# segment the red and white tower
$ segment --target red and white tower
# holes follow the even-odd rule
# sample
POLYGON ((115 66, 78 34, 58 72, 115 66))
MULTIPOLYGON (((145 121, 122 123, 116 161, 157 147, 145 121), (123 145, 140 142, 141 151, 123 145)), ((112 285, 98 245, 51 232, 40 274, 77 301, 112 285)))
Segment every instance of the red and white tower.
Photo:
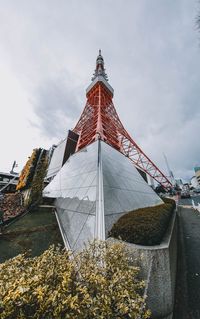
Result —
POLYGON ((73 251, 81 249, 88 240, 98 239, 105 240, 114 223, 122 216, 128 212, 141 208, 154 206, 162 204, 162 200, 146 182, 139 173, 137 168, 147 173, 166 188, 171 187, 171 183, 156 166, 143 152, 126 131, 119 118, 113 104, 113 89, 109 84, 105 71, 103 58, 100 50, 96 63, 96 67, 92 82, 86 91, 87 101, 82 114, 76 126, 58 146, 55 150, 48 169, 48 175, 51 180, 43 192, 44 197, 55 198, 55 203, 57 218, 65 246, 73 251))
POLYGON ((96 68, 92 78, 92 82, 87 89, 86 92, 87 101, 84 109, 78 122, 73 130, 74 133, 78 134, 79 138, 76 147, 76 152, 98 139, 102 140, 123 154, 131 160, 134 165, 146 173, 165 188, 171 188, 172 184, 169 180, 140 148, 127 132, 120 120, 115 108, 112 100, 114 91, 108 82, 108 78, 105 70, 103 58, 101 54, 101 50, 99 50, 99 54, 96 61, 96 68))

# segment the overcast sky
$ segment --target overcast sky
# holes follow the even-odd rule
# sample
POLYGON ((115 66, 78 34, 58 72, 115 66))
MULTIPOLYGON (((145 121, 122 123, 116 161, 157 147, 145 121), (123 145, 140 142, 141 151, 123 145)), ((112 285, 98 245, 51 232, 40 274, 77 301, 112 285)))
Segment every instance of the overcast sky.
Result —
POLYGON ((186 179, 194 175, 193 167, 200 164, 200 145, 199 140, 200 128, 200 40, 195 24, 200 5, 197 0, 88 0, 53 0, 0 0, 0 171, 9 171, 15 159, 19 165, 18 170, 21 170, 33 148, 40 147, 48 148, 66 136, 68 130, 75 126, 86 102, 85 91, 90 82, 99 48, 101 47, 109 82, 115 90, 114 103, 121 120, 129 133, 146 154, 167 174, 163 153, 167 156, 170 167, 176 177, 186 179))

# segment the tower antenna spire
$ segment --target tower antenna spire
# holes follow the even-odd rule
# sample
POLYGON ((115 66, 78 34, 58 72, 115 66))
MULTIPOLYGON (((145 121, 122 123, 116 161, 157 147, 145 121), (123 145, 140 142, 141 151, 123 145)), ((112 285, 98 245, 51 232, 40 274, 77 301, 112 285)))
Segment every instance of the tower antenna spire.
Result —
POLYGON ((97 56, 96 63, 96 67, 93 75, 92 80, 93 81, 98 77, 100 76, 104 78, 104 80, 108 81, 108 77, 105 71, 104 62, 103 56, 101 54, 101 49, 99 49, 99 55, 97 56))

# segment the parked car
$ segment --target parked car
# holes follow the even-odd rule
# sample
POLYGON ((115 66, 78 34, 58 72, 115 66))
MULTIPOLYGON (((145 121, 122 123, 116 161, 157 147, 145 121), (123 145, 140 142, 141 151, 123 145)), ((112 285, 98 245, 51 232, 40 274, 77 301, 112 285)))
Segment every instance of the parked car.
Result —
POLYGON ((200 193, 200 188, 197 188, 192 191, 195 193, 200 193))

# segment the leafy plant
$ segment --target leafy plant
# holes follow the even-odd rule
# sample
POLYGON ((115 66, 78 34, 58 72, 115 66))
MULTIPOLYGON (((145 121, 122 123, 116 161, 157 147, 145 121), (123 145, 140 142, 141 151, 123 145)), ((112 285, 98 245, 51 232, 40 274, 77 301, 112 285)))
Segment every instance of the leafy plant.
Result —
POLYGON ((34 149, 31 156, 28 160, 23 169, 20 175, 18 184, 17 185, 16 189, 21 191, 29 189, 29 193, 28 198, 25 202, 25 206, 29 206, 35 203, 39 203, 42 198, 42 193, 44 181, 44 177, 45 177, 48 164, 48 152, 44 149, 39 148, 41 149, 34 149))
POLYGON ((42 197, 42 193, 44 186, 44 180, 46 173, 48 165, 47 151, 43 149, 38 160, 37 166, 36 166, 32 182, 30 186, 31 187, 29 199, 29 205, 33 204, 37 202, 38 203, 41 201, 42 197))
POLYGON ((37 162, 40 151, 40 149, 34 149, 31 155, 27 161, 25 165, 20 174, 18 183, 16 187, 17 190, 21 190, 27 188, 31 182, 34 174, 34 170, 37 162))
POLYGON ((145 301, 142 295, 144 286, 144 282, 138 279, 139 268, 133 266, 133 261, 126 250, 123 244, 118 243, 113 244, 104 242, 93 241, 87 248, 77 255, 73 256, 68 251, 58 248, 51 247, 39 257, 30 258, 24 255, 20 255, 0 265, 0 315, 1 319, 20 319, 24 318, 43 319, 63 318, 84 319, 91 319, 95 318, 106 319, 149 318, 151 312, 145 309, 145 301))

